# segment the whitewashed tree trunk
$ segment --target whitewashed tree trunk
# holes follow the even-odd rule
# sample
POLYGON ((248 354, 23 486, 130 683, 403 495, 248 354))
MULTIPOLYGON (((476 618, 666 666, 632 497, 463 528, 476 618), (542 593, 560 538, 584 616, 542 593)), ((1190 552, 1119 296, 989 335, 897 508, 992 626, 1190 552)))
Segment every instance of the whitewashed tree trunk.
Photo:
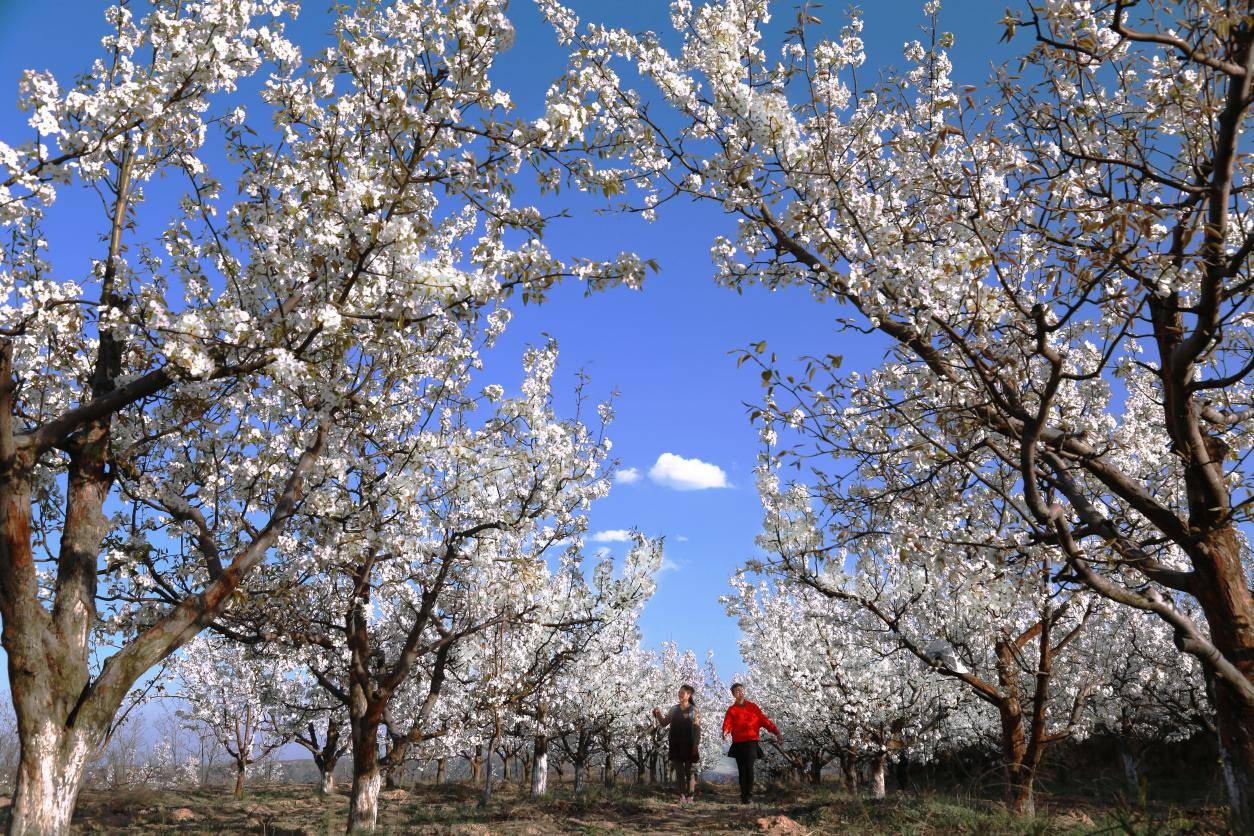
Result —
MULTIPOLYGON (((494 732, 490 742, 485 748, 486 755, 484 765, 483 784, 480 801, 480 805, 485 807, 490 803, 493 790, 493 755, 497 740, 498 733, 494 732)), ((497 729, 499 730, 500 721, 498 717, 497 724, 497 729)))
POLYGON ((1126 789, 1130 796, 1134 796, 1138 794, 1140 790, 1140 785, 1139 764, 1138 759, 1134 753, 1124 748, 1120 754, 1126 789))
POLYGON ((576 795, 582 792, 584 783, 585 765, 585 760, 579 759, 574 761, 573 765, 574 775, 573 791, 576 795))
POLYGON ((531 775, 531 786, 530 797, 535 798, 544 797, 547 793, 548 763, 548 738, 543 735, 536 735, 534 742, 534 752, 531 775))
POLYGON ((886 795, 886 776, 887 756, 883 754, 879 754, 875 758, 872 764, 871 784, 872 796, 875 798, 884 798, 886 795))
POLYGON ((92 742, 83 733, 65 732, 49 721, 43 731, 23 741, 17 774, 8 833, 14 836, 58 836, 70 833, 70 824, 92 742))
POLYGON ((332 770, 324 768, 320 770, 320 778, 319 793, 323 796, 329 796, 333 794, 334 790, 334 778, 332 770))
POLYGON ((360 774, 355 774, 351 797, 347 832, 351 834, 360 833, 370 833, 375 831, 377 822, 378 800, 382 779, 381 775, 377 769, 360 774))

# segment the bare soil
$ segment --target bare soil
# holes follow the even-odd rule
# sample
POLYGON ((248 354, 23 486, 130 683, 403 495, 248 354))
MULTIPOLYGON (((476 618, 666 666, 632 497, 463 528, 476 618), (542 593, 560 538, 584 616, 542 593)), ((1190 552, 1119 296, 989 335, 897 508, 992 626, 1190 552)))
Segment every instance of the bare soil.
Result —
MULTIPOLYGON (((671 792, 655 787, 592 787, 576 799, 565 786, 540 802, 530 801, 520 787, 504 785, 486 808, 478 805, 478 788, 456 783, 384 792, 380 800, 380 834, 462 834, 466 836, 550 836, 557 834, 767 834, 771 836, 807 836, 811 834, 1113 834, 1227 834, 1218 808, 1049 799, 1037 818, 1012 819, 995 800, 905 792, 879 801, 826 788, 766 787, 756 803, 741 806, 732 787, 716 784, 702 785, 696 803, 679 805, 671 792)), ((321 799, 313 786, 297 785, 253 790, 243 799, 234 799, 226 787, 179 791, 123 790, 85 790, 73 823, 79 833, 160 834, 211 834, 248 833, 300 836, 342 833, 346 817, 347 797, 343 792, 321 799)))

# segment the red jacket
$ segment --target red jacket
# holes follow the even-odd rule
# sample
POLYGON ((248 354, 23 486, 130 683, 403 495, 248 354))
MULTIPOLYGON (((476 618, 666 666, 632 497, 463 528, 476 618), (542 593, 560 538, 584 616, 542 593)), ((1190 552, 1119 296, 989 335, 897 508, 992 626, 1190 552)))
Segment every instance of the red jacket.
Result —
POLYGON ((756 704, 747 700, 742 704, 733 703, 726 711, 723 726, 724 733, 731 732, 733 742, 755 741, 759 739, 759 729, 765 728, 775 735, 779 735, 778 729, 756 704))

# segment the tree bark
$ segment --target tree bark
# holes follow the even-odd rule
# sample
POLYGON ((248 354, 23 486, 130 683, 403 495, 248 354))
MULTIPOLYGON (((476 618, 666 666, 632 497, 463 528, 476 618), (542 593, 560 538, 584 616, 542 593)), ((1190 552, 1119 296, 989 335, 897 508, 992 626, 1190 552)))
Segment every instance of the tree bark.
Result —
POLYGON ((436 760, 435 784, 442 785, 445 783, 446 767, 446 759, 442 757, 436 760))
POLYGON ((372 729, 364 729, 362 734, 354 729, 353 754, 353 782, 350 795, 349 816, 346 833, 374 833, 377 823, 378 801, 382 780, 378 762, 377 726, 372 729))
MULTIPOLYGON (((1247 680, 1254 680, 1254 602, 1251 596, 1242 564, 1240 539, 1231 526, 1214 531, 1206 540, 1206 553, 1211 559, 1207 561, 1193 561, 1198 575, 1197 596, 1211 631, 1212 642, 1225 658, 1232 660, 1247 680)), ((1254 709, 1223 676, 1215 676, 1213 682, 1214 704, 1222 767, 1231 815, 1239 831, 1254 831, 1254 709)))
POLYGON ((235 765, 235 778, 233 792, 233 798, 240 799, 244 796, 246 769, 246 765, 237 761, 235 765))
POLYGON ((871 766, 871 773, 870 780, 872 797, 879 799, 886 798, 886 785, 887 755, 884 753, 880 753, 874 756, 871 766))
POLYGON ((67 835, 88 758, 95 745, 91 737, 78 733, 64 731, 59 724, 48 722, 43 733, 23 736, 8 833, 22 836, 67 835))
POLYGON ((847 792, 852 793, 858 793, 859 785, 858 773, 856 767, 856 763, 852 755, 846 754, 842 754, 839 759, 844 785, 847 792))
POLYGON ((573 792, 577 795, 583 791, 586 762, 584 758, 573 759, 573 770, 574 774, 573 785, 573 792))
POLYGON ((334 791, 334 780, 333 769, 323 766, 319 768, 320 781, 319 784, 319 796, 326 797, 333 795, 334 791))
POLYGON ((1139 757, 1129 747, 1125 746, 1121 748, 1120 755, 1126 792, 1130 798, 1136 798, 1140 793, 1139 757))
POLYGON ((536 734, 533 744, 534 750, 532 764, 530 798, 543 798, 547 793, 548 771, 548 754, 549 742, 547 736, 540 734, 536 734))
MULTIPOLYGON (((495 732, 489 745, 485 747, 486 757, 484 762, 483 775, 483 781, 480 801, 480 805, 486 807, 491 801, 493 789, 493 753, 496 741, 496 735, 495 732)), ((500 724, 498 717, 497 723, 498 729, 500 724)))
POLYGON ((1020 768, 1010 772, 1009 804, 1011 811, 1017 816, 1035 816, 1034 787, 1034 774, 1028 770, 1020 768))

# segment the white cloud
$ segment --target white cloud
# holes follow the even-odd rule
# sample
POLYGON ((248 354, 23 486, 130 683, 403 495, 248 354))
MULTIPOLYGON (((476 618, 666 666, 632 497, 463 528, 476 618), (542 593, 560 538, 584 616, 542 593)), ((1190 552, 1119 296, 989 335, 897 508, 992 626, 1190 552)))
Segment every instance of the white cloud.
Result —
POLYGON ((659 575, 673 571, 677 571, 681 568, 681 564, 666 556, 664 556, 657 573, 659 575))
POLYGON ((648 474, 650 479, 660 485, 680 490, 698 490, 729 487, 725 473, 720 467, 694 458, 690 459, 667 452, 660 455, 648 474))
POLYGON ((676 538, 677 542, 685 543, 683 542, 689 542, 689 537, 682 535, 677 535, 676 538))
POLYGON ((630 467, 617 471, 614 478, 615 481, 624 484, 632 484, 641 480, 641 474, 638 468, 630 467))
POLYGON ((631 531, 623 529, 616 529, 596 532, 590 538, 592 542, 604 543, 605 542, 629 542, 631 539, 631 531))

